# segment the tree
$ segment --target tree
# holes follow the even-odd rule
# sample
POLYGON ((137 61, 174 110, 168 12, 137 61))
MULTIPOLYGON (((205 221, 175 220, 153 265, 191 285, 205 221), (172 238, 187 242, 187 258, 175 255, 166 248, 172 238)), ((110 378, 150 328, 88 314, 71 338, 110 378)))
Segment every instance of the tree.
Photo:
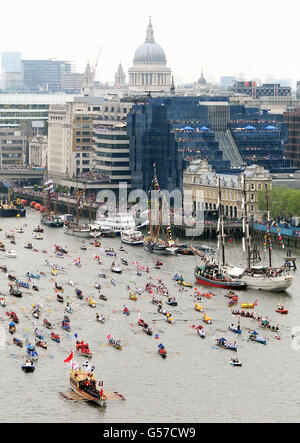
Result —
MULTIPOLYGON (((273 187, 270 193, 269 198, 270 203, 269 205, 271 219, 272 218, 276 219, 285 217, 290 218, 290 217, 300 215, 300 190, 289 188, 286 185, 281 187, 273 187)), ((266 203, 266 194, 264 189, 259 192, 258 199, 259 209, 262 211, 266 211, 267 206, 266 203)))

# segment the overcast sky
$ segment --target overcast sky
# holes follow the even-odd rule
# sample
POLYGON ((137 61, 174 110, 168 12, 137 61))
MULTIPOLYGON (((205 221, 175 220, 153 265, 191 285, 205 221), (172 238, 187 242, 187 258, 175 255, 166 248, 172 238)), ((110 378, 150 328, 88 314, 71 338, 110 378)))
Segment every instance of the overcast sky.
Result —
POLYGON ((168 64, 176 79, 181 78, 188 83, 199 78, 203 66, 205 78, 218 80, 223 75, 235 75, 243 72, 247 79, 260 78, 264 81, 266 77, 300 79, 299 42, 299 20, 300 4, 293 0, 253 0, 249 1, 235 0, 192 0, 186 1, 172 0, 88 0, 53 0, 46 2, 39 0, 15 0, 1 3, 0 51, 21 51, 23 59, 47 58, 56 58, 74 61, 78 71, 83 71, 87 61, 95 63, 100 46, 102 49, 96 79, 102 81, 113 81, 120 60, 126 73, 132 64, 135 50, 145 39, 148 17, 152 16, 155 40, 165 51, 168 64))

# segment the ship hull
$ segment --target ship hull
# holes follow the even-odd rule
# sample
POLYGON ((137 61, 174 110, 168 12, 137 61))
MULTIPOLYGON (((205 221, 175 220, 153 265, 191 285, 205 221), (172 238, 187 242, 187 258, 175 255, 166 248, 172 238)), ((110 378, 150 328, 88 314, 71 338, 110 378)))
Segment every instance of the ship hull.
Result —
POLYGON ((214 280, 208 279, 199 275, 199 274, 195 273, 195 278, 197 282, 198 283, 205 286, 216 287, 218 288, 231 289, 241 290, 246 288, 246 283, 241 281, 230 281, 232 282, 214 280))
POLYGON ((69 235, 75 236, 83 238, 96 238, 100 236, 101 234, 101 232, 92 231, 88 230, 73 229, 66 226, 64 226, 64 233, 68 234, 69 235))
POLYGON ((273 278, 257 276, 258 277, 245 275, 241 277, 242 281, 246 283, 247 287, 255 289, 268 291, 273 292, 282 292, 287 290, 293 283, 293 276, 281 276, 273 278))
POLYGON ((18 215, 22 217, 25 217, 26 215, 26 209, 24 208, 10 208, 8 209, 0 208, 0 217, 15 217, 18 215))

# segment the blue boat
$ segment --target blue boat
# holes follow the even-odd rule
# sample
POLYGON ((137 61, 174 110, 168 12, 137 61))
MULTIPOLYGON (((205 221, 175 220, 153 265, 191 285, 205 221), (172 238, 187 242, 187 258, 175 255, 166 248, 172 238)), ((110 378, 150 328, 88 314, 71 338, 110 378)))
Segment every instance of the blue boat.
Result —
POLYGON ((33 362, 26 361, 25 363, 21 365, 22 370, 25 372, 33 372, 35 368, 35 366, 33 362))
POLYGON ((29 284, 28 282, 24 282, 20 281, 17 279, 16 280, 16 285, 20 287, 29 289, 29 284))
POLYGON ((242 330, 241 329, 233 328, 234 327, 229 327, 228 329, 233 332, 238 334, 242 334, 242 330))
POLYGON ((26 275, 27 278, 31 278, 40 279, 40 275, 32 273, 27 272, 26 275))
POLYGON ((33 345, 28 344, 26 348, 26 352, 32 361, 33 360, 37 360, 38 358, 38 354, 36 350, 36 347, 33 345))

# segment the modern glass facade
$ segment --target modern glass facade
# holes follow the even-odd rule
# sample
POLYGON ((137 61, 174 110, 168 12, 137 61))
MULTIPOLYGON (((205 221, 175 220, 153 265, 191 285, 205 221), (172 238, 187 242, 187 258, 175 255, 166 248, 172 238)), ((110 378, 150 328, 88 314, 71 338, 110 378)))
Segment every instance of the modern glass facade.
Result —
POLYGON ((127 118, 128 126, 128 134, 130 142, 130 166, 132 177, 132 189, 138 189, 149 190, 153 176, 153 164, 156 164, 159 183, 161 188, 171 191, 176 188, 182 189, 183 170, 192 158, 208 158, 215 169, 222 173, 230 170, 230 162, 226 162, 213 133, 209 128, 202 130, 203 126, 210 125, 207 121, 208 110, 203 101, 224 101, 224 97, 162 97, 160 98, 149 98, 146 102, 135 104, 127 118), (184 129, 188 125, 192 129, 184 129))
POLYGON ((29 92, 43 91, 48 92, 58 92, 62 90, 62 84, 64 76, 71 73, 71 64, 65 61, 41 60, 22 60, 22 65, 24 86, 28 93, 29 92))

